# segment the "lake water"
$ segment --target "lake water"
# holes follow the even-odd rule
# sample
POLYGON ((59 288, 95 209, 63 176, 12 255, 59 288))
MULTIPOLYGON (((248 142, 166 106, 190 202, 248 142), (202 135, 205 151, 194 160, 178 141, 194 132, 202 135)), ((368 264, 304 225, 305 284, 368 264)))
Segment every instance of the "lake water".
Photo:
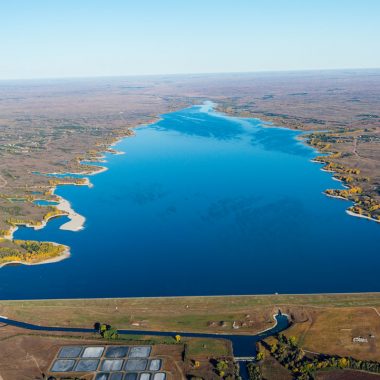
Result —
POLYGON ((66 217, 54 219, 41 231, 21 227, 15 234, 15 238, 54 241, 69 245, 72 255, 70 259, 50 265, 6 267, 0 270, 0 298, 4 299, 193 295, 379 291, 378 269, 380 264, 380 226, 374 222, 349 216, 345 212, 348 202, 326 197, 322 192, 327 188, 342 186, 330 174, 320 170, 322 165, 310 162, 317 152, 297 140, 298 132, 264 126, 260 120, 225 117, 212 111, 206 105, 164 115, 158 123, 136 129, 136 137, 123 139, 117 146, 125 155, 106 155, 108 171, 90 177, 94 187, 60 186, 56 192, 70 201, 75 210, 86 217, 85 229, 79 232, 59 230, 59 226, 68 221, 66 217))

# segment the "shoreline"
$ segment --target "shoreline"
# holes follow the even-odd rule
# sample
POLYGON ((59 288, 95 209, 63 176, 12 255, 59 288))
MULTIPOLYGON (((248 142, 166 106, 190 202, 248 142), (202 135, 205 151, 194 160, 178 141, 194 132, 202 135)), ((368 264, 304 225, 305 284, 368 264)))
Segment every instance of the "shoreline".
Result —
MULTIPOLYGON (((109 167, 93 165, 95 170, 82 172, 66 172, 63 174, 81 175, 85 176, 85 182, 83 183, 68 182, 58 183, 51 186, 49 191, 51 195, 55 195, 59 198, 59 202, 56 206, 57 209, 63 212, 63 214, 52 215, 52 216, 41 221, 41 225, 37 226, 30 225, 29 223, 11 226, 11 227, 6 235, 0 237, 9 240, 14 240, 14 233, 18 230, 18 226, 23 226, 37 230, 43 229, 52 217, 67 216, 70 220, 59 227, 59 229, 68 231, 77 232, 84 229, 85 217, 75 212, 69 201, 58 195, 54 194, 58 186, 68 185, 81 186, 87 186, 90 188, 93 186, 88 177, 94 175, 99 174, 108 170, 109 167)), ((115 146, 126 138, 135 136, 134 129, 143 126, 149 125, 157 122, 162 119, 160 115, 145 123, 139 123, 132 127, 129 127, 124 135, 115 137, 104 149, 97 152, 99 156, 88 160, 84 159, 78 162, 81 166, 83 162, 106 163, 106 156, 107 153, 115 155, 123 155, 126 153, 112 148, 115 146)), ((29 265, 38 265, 46 263, 51 263, 58 262, 70 257, 70 247, 67 247, 67 250, 61 255, 59 257, 36 263, 27 263, 19 261, 14 261, 2 264, 0 264, 0 269, 5 266, 12 264, 29 265)), ((54 172, 52 173, 40 173, 47 175, 62 175, 62 173, 54 172)), ((54 244, 58 245, 60 243, 50 242, 54 244)), ((59 176, 54 178, 59 181, 59 176)))
MULTIPOLYGON (((302 135, 295 138, 318 154, 317 158, 318 157, 329 157, 337 152, 325 151, 320 150, 316 147, 309 143, 309 135, 315 132, 312 130, 305 130, 297 128, 290 126, 285 126, 281 125, 282 121, 275 122, 271 118, 264 115, 252 116, 238 116, 240 115, 233 112, 230 114, 220 109, 215 112, 218 112, 227 115, 231 117, 248 118, 260 120, 265 122, 261 124, 261 127, 266 128, 270 128, 274 127, 298 132, 302 135)), ((335 175, 340 173, 333 170, 325 169, 328 164, 328 161, 316 160, 315 157, 309 160, 311 162, 323 165, 320 169, 321 171, 326 172, 333 174, 332 179, 341 183, 344 188, 350 188, 350 186, 344 181, 335 177, 335 175)), ((348 209, 345 210, 348 215, 353 216, 361 217, 373 221, 380 223, 380 220, 375 219, 371 217, 368 217, 354 213, 348 209)), ((325 132, 334 132, 330 129, 323 130, 317 131, 318 133, 325 132)), ((339 198, 353 202, 353 206, 358 205, 352 200, 344 198, 339 198)), ((327 194, 323 192, 326 196, 327 194)))
MULTIPOLYGON (((56 257, 36 262, 27 262, 16 260, 11 261, 0 264, 0 269, 10 265, 20 265, 33 266, 38 265, 49 264, 58 262, 62 261, 71 257, 70 250, 68 246, 64 246, 67 248, 61 254, 56 257)), ((60 245, 54 242, 50 242, 55 245, 60 245)))
MULTIPOLYGON (((13 240, 13 236, 16 231, 18 230, 18 226, 11 226, 11 227, 8 234, 4 235, 2 238, 3 238, 7 240, 13 240)), ((0 238, 1 240, 1 237, 0 238)))
MULTIPOLYGON (((59 198, 59 202, 56 208, 64 213, 53 215, 41 221, 41 225, 35 226, 28 224, 10 225, 10 227, 0 239, 4 239, 10 241, 14 240, 14 235, 20 227, 18 226, 23 226, 37 230, 45 228, 49 220, 54 217, 67 216, 70 220, 59 227, 59 229, 77 232, 84 229, 85 217, 75 212, 69 201, 54 193, 59 185, 72 185, 94 187, 87 176, 91 176, 99 174, 108 170, 109 168, 105 166, 91 165, 87 166, 94 166, 94 170, 81 172, 67 172, 67 174, 80 175, 84 176, 84 183, 66 182, 59 183, 59 177, 55 177, 58 183, 51 184, 46 192, 59 198)), ((98 150, 95 157, 81 160, 77 156, 80 166, 83 162, 106 163, 106 154, 121 155, 126 153, 112 148, 126 138, 135 136, 134 129, 143 126, 155 123, 161 119, 161 116, 152 117, 148 122, 142 123, 136 123, 136 125, 128 127, 124 133, 113 137, 109 143, 104 145, 102 149, 98 150)), ((66 245, 67 249, 62 254, 57 257, 34 263, 28 263, 17 260, 0 264, 0 269, 5 266, 14 264, 21 265, 38 265, 58 262, 70 257, 70 247, 66 245)), ((47 174, 58 175, 63 173, 44 173, 47 174)), ((63 245, 55 242, 50 243, 57 245, 63 245)))
MULTIPOLYGON (((339 173, 333 170, 326 169, 327 164, 328 166, 328 161, 323 161, 317 160, 314 158, 309 161, 315 164, 320 164, 323 166, 319 168, 320 171, 332 174, 331 175, 331 179, 340 183, 344 189, 350 189, 350 186, 343 180, 336 177, 339 173)), ((350 208, 356 205, 356 202, 350 199, 339 196, 327 194, 325 189, 322 193, 326 196, 332 198, 338 199, 351 202, 353 206, 351 206, 345 210, 346 214, 351 216, 363 218, 375 222, 380 223, 380 220, 373 218, 369 216, 358 214, 350 210, 350 208)), ((316 147, 308 143, 307 135, 313 132, 311 131, 304 131, 303 134, 307 137, 301 140, 304 144, 312 149, 317 153, 319 158, 322 155, 327 158, 335 153, 333 152, 327 152, 318 150, 316 147)), ((293 129, 289 128, 292 130, 297 130, 293 129)), ((290 129, 285 127, 283 128, 290 129)))
MULTIPOLYGON (((355 213, 350 210, 350 208, 358 204, 354 201, 340 196, 332 195, 326 193, 327 188, 323 193, 325 196, 351 202, 353 205, 345 210, 346 214, 350 216, 358 217, 370 220, 375 222, 380 223, 380 220, 375 219, 371 217, 355 213)), ((344 180, 334 177, 339 173, 333 170, 325 169, 328 164, 328 161, 321 161, 313 159, 312 158, 311 162, 324 165, 320 169, 321 171, 326 172, 332 174, 331 179, 338 182, 346 189, 350 189, 350 187, 344 180)), ((324 152, 319 150, 315 147, 308 143, 308 139, 304 139, 304 143, 311 147, 316 152, 320 155, 323 154, 327 158, 335 153, 333 152, 324 152)))
MULTIPOLYGON (((67 214, 62 214, 67 216, 70 220, 59 227, 59 229, 63 230, 67 230, 75 232, 84 229, 84 224, 86 220, 85 217, 75 212, 71 206, 70 202, 62 197, 58 196, 60 201, 56 208, 61 211, 65 212, 67 214)), ((45 224, 44 228, 46 226, 46 222, 45 224)))
MULTIPOLYGON (((103 166, 91 165, 87 165, 90 166, 94 166, 97 170, 92 171, 88 172, 89 171, 75 172, 67 172, 61 173, 57 172, 47 173, 42 173, 40 174, 46 175, 53 176, 53 178, 57 178, 59 179, 61 177, 55 177, 55 176, 64 174, 65 175, 77 175, 90 176, 98 174, 104 172, 108 170, 108 167, 103 166)), ((82 184, 70 183, 64 183, 61 185, 69 184, 67 185, 72 184, 80 186, 84 186, 89 184, 87 183, 82 184)), ((98 161, 100 162, 106 162, 108 161, 98 161)), ((91 161, 92 162, 99 162, 97 161, 91 161)), ((86 161, 86 162, 90 162, 90 161, 86 161)))
MULTIPOLYGON (((75 211, 72 207, 69 201, 56 194, 60 202, 55 206, 62 214, 53 215, 41 222, 41 225, 35 226, 28 224, 19 224, 37 230, 43 229, 51 218, 62 216, 67 216, 69 220, 58 228, 67 231, 77 232, 84 229, 86 218, 75 211)), ((140 126, 145 126, 156 122, 162 118, 158 116, 148 123, 141 124, 128 128, 125 134, 114 138, 104 150, 96 152, 98 156, 88 160, 84 159, 78 162, 81 165, 86 165, 85 162, 95 162, 93 163, 107 162, 105 154, 108 153, 114 155, 126 154, 125 152, 117 151, 114 147, 126 138, 135 136, 134 129, 140 126)), ((59 177, 55 177, 58 183, 53 185, 51 189, 51 194, 53 194, 59 185, 93 186, 87 176, 92 176, 107 171, 109 168, 105 166, 100 166, 94 165, 94 171, 63 172, 65 173, 48 173, 51 175, 83 175, 84 183, 67 182, 59 183, 59 177)), ((303 136, 296 137, 299 142, 310 148, 317 154, 325 154, 309 143, 308 136, 312 131, 300 131, 296 129, 274 125, 272 122, 267 122, 260 118, 254 118, 263 121, 261 128, 277 128, 286 129, 298 132, 303 136)), ((319 170, 333 174, 330 178, 341 183, 343 187, 346 187, 345 182, 339 179, 334 177, 335 171, 325 169, 326 162, 318 161, 313 158, 311 162, 323 165, 319 170)), ((348 209, 344 211, 349 215, 368 219, 372 221, 380 222, 374 218, 354 213, 348 209)), ((18 226, 13 226, 4 238, 12 240, 16 231, 18 230, 18 226)), ((211 106, 211 111, 224 116, 225 114, 217 110, 217 104, 213 103, 211 106)), ((323 194, 329 197, 353 202, 352 201, 342 197, 326 194, 324 191, 323 194)), ((328 157, 334 153, 330 152, 325 156, 328 157)), ((90 164, 86 167, 88 168, 93 165, 90 164)), ((206 112, 210 112, 209 108, 206 112)))
POLYGON ((367 219, 371 221, 373 221, 379 223, 380 223, 380 220, 378 220, 368 216, 360 214, 354 212, 349 209, 347 209, 346 212, 348 215, 361 218, 367 219))
MULTIPOLYGON (((46 298, 24 299, 0 299, 0 302, 33 302, 56 301, 83 301, 90 300, 88 301, 97 300, 140 300, 167 299, 171 300, 176 299, 182 299, 190 301, 194 299, 203 298, 231 298, 242 297, 246 298, 277 297, 310 296, 310 297, 331 296, 359 296, 368 295, 380 297, 380 291, 365 291, 361 292, 332 292, 310 293, 278 293, 280 294, 273 293, 251 294, 225 294, 203 295, 184 295, 162 296, 143 296, 97 297, 89 297, 85 298, 81 297, 75 298, 46 298)), ((284 305, 282 302, 278 305, 284 305)))
MULTIPOLYGON (((76 213, 69 201, 58 195, 55 195, 59 198, 59 202, 56 208, 66 213, 61 216, 67 216, 70 220, 59 227, 59 229, 77 232, 85 228, 84 225, 86 218, 80 214, 76 213)), ((80 166, 84 162, 107 163, 105 154, 108 153, 114 155, 124 155, 126 152, 111 149, 126 138, 136 136, 132 129, 147 124, 139 124, 127 130, 130 131, 123 136, 118 137, 103 150, 99 152, 100 156, 96 159, 88 160, 85 159, 80 161, 80 166)), ((77 172, 65 172, 64 174, 91 176, 99 174, 109 170, 109 168, 105 166, 100 166, 94 165, 95 170, 91 171, 77 172)), ((81 184, 71 182, 59 183, 52 188, 51 194, 54 194, 58 186, 70 185, 79 186, 87 186, 91 188, 93 186, 88 177, 85 177, 85 183, 81 184)), ((45 173, 43 174, 58 175, 63 174, 56 172, 51 173, 45 173)), ((17 228, 12 231, 10 239, 13 239, 13 235, 17 228)), ((46 226, 46 222, 43 226, 39 226, 38 230, 46 226)), ((25 225, 28 227, 34 227, 32 226, 25 225)), ((151 122, 154 123, 155 119, 151 122)))
MULTIPOLYGON (((41 222, 42 224, 38 226, 34 226, 28 223, 11 226, 8 234, 1 237, 8 240, 14 240, 14 233, 18 230, 18 226, 23 226, 37 230, 45 228, 49 220, 56 217, 67 216, 70 220, 59 227, 59 229, 68 231, 77 232, 84 229, 86 218, 73 209, 69 201, 58 195, 55 195, 59 198, 59 202, 56 206, 57 209, 63 212, 62 214, 53 215, 41 222)), ((105 159, 106 157, 104 153, 109 153, 115 155, 121 155, 126 152, 123 152, 110 149, 110 147, 114 146, 120 142, 125 138, 134 136, 134 132, 133 134, 127 134, 118 138, 114 141, 103 151, 98 160, 96 158, 90 162, 107 162, 105 159)), ((64 174, 91 176, 99 174, 108 170, 108 167, 104 166, 94 166, 95 171, 87 172, 67 172, 64 174)), ((80 184, 73 182, 68 182, 58 183, 50 189, 52 195, 54 194, 58 186, 70 185, 79 186, 87 186, 90 188, 93 186, 88 177, 85 177, 85 182, 80 184)), ((56 172, 51 173, 41 173, 46 175, 49 174, 53 176, 63 174, 56 172)), ((59 180, 59 176, 54 178, 59 180)))
POLYGON ((11 227, 8 234, 0 238, 3 238, 9 240, 13 240, 14 238, 14 233, 18 230, 19 226, 21 226, 34 229, 35 230, 40 230, 46 227, 48 221, 54 218, 62 216, 68 216, 66 215, 68 214, 64 213, 62 214, 58 214, 52 215, 42 221, 41 224, 36 226, 29 223, 20 223, 11 227))
POLYGON ((341 196, 334 195, 328 194, 324 191, 321 193, 328 197, 342 200, 347 201, 353 202, 352 201, 348 199, 341 196))
POLYGON ((345 201, 352 202, 353 204, 353 206, 351 206, 345 210, 346 213, 351 216, 366 219, 375 222, 380 223, 380 220, 373 218, 372 217, 356 213, 349 209, 355 205, 355 202, 349 199, 345 198, 341 196, 333 195, 328 194, 324 192, 322 192, 325 196, 345 201))

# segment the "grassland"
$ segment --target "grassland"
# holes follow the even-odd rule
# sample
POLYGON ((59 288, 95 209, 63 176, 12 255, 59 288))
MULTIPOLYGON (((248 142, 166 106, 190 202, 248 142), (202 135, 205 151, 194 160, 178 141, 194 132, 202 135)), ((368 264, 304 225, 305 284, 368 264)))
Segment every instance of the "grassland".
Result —
POLYGON ((279 308, 290 316, 293 326, 285 333, 297 337, 300 345, 304 350, 344 356, 352 356, 359 359, 380 360, 380 344, 378 340, 380 333, 380 294, 375 293, 359 294, 299 295, 239 296, 215 297, 134 298, 122 299, 49 300, 39 301, 0 301, 0 314, 18 320, 45 325, 76 326, 89 327, 96 321, 105 321, 119 328, 167 331, 182 331, 228 333, 256 333, 273 324, 272 314, 279 308), (353 343, 352 339, 358 336, 367 337, 369 343, 353 343), (236 330, 232 327, 233 320, 241 327, 236 330), (242 325, 248 319, 256 322, 249 325, 242 325), (368 338, 372 334, 374 338, 368 338))

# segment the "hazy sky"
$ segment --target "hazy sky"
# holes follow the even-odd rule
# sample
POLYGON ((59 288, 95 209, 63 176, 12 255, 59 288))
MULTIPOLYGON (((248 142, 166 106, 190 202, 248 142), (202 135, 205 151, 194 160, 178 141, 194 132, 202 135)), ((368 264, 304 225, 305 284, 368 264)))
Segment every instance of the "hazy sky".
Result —
POLYGON ((180 0, 0 0, 0 79, 25 78, 122 75, 245 71, 380 67, 380 0, 180 0))

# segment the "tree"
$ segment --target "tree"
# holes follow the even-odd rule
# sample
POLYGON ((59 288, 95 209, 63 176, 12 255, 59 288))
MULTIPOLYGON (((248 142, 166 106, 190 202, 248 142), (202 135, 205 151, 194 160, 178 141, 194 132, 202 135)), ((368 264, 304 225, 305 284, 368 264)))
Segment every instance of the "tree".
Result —
POLYGON ((297 341, 295 336, 291 336, 290 338, 289 336, 289 343, 292 347, 296 347, 297 345, 297 341))
POLYGON ((349 364, 349 363, 348 359, 347 359, 343 357, 344 358, 340 358, 338 361, 338 366, 342 368, 346 368, 349 364))
POLYGON ((253 362, 251 362, 247 364, 247 366, 249 377, 250 380, 261 380, 262 378, 262 374, 260 368, 253 362))
POLYGON ((228 368, 228 363, 224 360, 219 360, 216 365, 216 369, 217 369, 220 376, 223 377, 224 377, 225 372, 228 368))
POLYGON ((103 324, 100 325, 100 327, 99 331, 102 336, 103 336, 104 332, 107 331, 107 325, 103 323, 103 324))
POLYGON ((111 328, 103 332, 103 338, 111 340, 118 339, 118 331, 114 328, 111 327, 111 328))
POLYGON ((175 335, 175 339, 177 343, 180 343, 181 339, 181 336, 179 335, 175 335))
POLYGON ((94 325, 95 330, 98 326, 98 329, 97 329, 101 336, 106 339, 117 339, 118 337, 118 333, 117 329, 113 328, 111 325, 103 323, 101 324, 97 322, 94 325))

